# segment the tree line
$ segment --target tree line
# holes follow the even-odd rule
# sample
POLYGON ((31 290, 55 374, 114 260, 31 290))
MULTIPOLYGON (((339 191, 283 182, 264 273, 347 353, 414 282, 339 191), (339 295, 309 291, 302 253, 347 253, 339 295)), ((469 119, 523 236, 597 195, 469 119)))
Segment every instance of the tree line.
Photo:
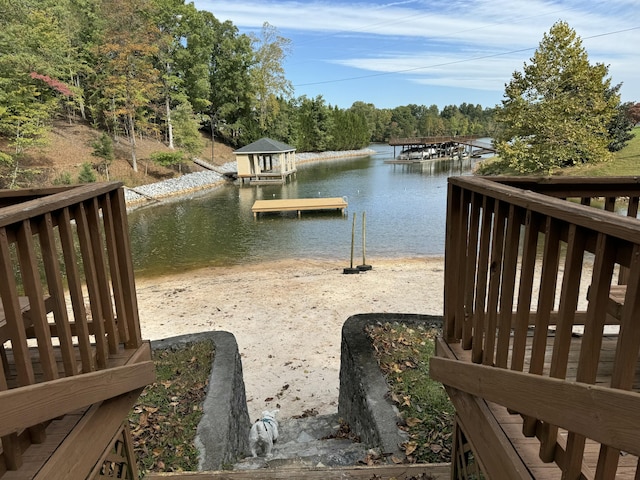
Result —
POLYGON ((20 175, 20 159, 31 148, 41 143, 47 128, 55 118, 82 119, 109 135, 100 139, 96 154, 106 162, 109 138, 125 139, 130 147, 130 164, 137 171, 136 139, 146 136, 161 140, 177 153, 157 157, 159 162, 172 163, 197 155, 202 149, 202 131, 232 146, 244 145, 265 135, 292 144, 300 151, 360 149, 373 141, 384 142, 387 138, 450 134, 492 134, 493 110, 474 105, 447 106, 440 111, 437 106, 408 105, 389 109, 378 109, 371 103, 357 102, 345 109, 330 105, 322 98, 297 97, 282 65, 291 49, 291 41, 281 36, 275 27, 265 23, 259 35, 244 35, 229 21, 221 22, 211 12, 200 10, 182 0, 0 0, 0 137, 4 139, 0 163, 14 180, 20 175))

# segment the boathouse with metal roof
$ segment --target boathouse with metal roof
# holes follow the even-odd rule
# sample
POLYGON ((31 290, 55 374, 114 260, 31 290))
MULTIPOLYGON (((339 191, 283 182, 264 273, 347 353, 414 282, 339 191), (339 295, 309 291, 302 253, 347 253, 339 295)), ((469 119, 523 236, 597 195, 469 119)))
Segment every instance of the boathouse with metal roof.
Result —
POLYGON ((284 183, 296 173, 296 148, 279 141, 264 137, 234 151, 236 157, 238 177, 244 183, 245 179, 251 184, 284 183))

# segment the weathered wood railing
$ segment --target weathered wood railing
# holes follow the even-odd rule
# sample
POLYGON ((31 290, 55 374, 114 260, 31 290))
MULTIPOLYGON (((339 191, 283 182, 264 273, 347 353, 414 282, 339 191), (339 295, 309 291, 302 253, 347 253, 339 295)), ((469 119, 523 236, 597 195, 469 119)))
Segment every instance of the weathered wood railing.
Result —
MULTIPOLYGON (((148 344, 142 341, 139 321, 123 190, 118 182, 39 191, 0 191, 0 413, 0 436, 2 440, 2 454, 0 458, 0 477, 6 472, 20 469, 23 462, 22 451, 25 443, 42 443, 46 426, 51 420, 79 409, 132 394, 154 379, 148 344)), ((95 429, 109 430, 112 426, 105 424, 95 429)), ((94 449, 107 447, 95 444, 94 449)))
POLYGON ((559 464, 565 478, 615 478, 621 452, 639 456, 640 394, 633 390, 638 388, 640 337, 640 222, 637 218, 640 190, 640 180, 633 178, 597 179, 533 179, 454 177, 449 180, 445 276, 445 312, 444 341, 470 352, 471 363, 434 357, 430 374, 451 388, 503 405, 524 416, 524 434, 540 438, 540 459, 559 464), (589 472, 583 461, 586 439, 601 444, 595 472, 589 472), (608 330, 618 333, 612 347, 603 341, 608 330), (622 305, 610 299, 616 289, 622 305), (568 431, 566 438, 558 434, 558 428, 568 431), (577 351, 575 337, 582 339, 577 351))

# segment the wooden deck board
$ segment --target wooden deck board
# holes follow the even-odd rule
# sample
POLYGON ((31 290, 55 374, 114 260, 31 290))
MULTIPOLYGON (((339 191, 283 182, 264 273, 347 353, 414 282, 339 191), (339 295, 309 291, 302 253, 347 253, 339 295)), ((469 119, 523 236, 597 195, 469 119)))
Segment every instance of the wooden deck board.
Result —
POLYGON ((255 200, 252 210, 255 218, 259 213, 294 211, 298 212, 298 216, 303 211, 331 210, 336 209, 344 212, 348 204, 346 199, 341 197, 331 197, 327 198, 307 198, 285 199, 263 200, 255 200))
MULTIPOLYGON (((0 477, 4 480, 32 479, 55 453, 72 431, 89 411, 88 407, 70 413, 53 420, 46 426, 44 442, 37 444, 28 442, 21 446, 23 464, 18 471, 7 471, 2 459, 3 453, 0 443, 0 477)), ((109 358, 108 367, 112 368, 128 364, 132 361, 135 362, 144 346, 138 349, 125 349, 121 344, 118 351, 109 358)), ((32 346, 29 350, 37 382, 43 381, 37 348, 32 346)), ((10 387, 17 387, 13 362, 13 353, 10 348, 5 351, 9 364, 10 375, 7 379, 10 387)), ((60 377, 64 377, 64 369, 62 363, 60 349, 55 346, 54 351, 60 377)), ((76 360, 81 356, 77 346, 75 348, 76 360)), ((78 359, 78 373, 81 373, 81 367, 78 359)), ((92 347, 94 356, 96 349, 92 347)))
MULTIPOLYGON (((505 407, 488 402, 490 410, 512 444, 536 479, 561 479, 562 473, 556 463, 543 463, 538 456, 540 443, 536 437, 525 437, 522 432, 523 421, 521 415, 509 413, 505 407)), ((618 339, 618 335, 606 335, 603 339, 597 384, 604 386, 609 386, 615 348, 618 339)), ((616 478, 634 478, 638 460, 636 456, 623 454, 619 458, 616 478)), ((572 340, 567 375, 567 379, 575 382, 577 361, 580 353, 582 336, 574 336, 572 340)), ((594 472, 597 464, 600 448, 599 444, 590 440, 586 441, 584 462, 594 472)), ((544 374, 548 375, 554 336, 553 330, 549 330, 546 347, 545 357, 544 374)), ((459 360, 471 362, 471 350, 462 350, 460 343, 448 345, 459 360)), ((527 338, 527 350, 526 359, 530 358, 533 337, 530 334, 527 338)), ((529 363, 525 361, 524 371, 529 371, 529 363)), ((560 435, 566 435, 565 430, 560 430, 560 435)), ((640 381, 636 380, 636 385, 640 385, 640 381)))

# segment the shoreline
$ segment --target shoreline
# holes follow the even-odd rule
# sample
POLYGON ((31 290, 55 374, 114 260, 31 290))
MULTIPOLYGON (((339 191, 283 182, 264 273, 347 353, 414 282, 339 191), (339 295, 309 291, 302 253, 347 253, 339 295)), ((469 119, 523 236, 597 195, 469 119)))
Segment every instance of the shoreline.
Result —
POLYGON ((224 331, 232 333, 236 339, 240 353, 250 418, 254 418, 267 409, 280 408, 280 418, 288 418, 308 412, 327 414, 337 412, 342 325, 350 316, 363 313, 409 313, 442 315, 444 296, 444 257, 372 259, 373 270, 355 275, 343 275, 344 262, 328 260, 289 259, 226 267, 211 266, 191 271, 150 278, 136 278, 136 288, 142 335, 144 339, 155 340, 208 331, 224 331))
MULTIPOLYGON (((135 187, 125 187, 125 201, 128 209, 145 205, 153 201, 160 201, 167 198, 181 196, 204 190, 213 190, 231 182, 225 178, 225 174, 237 171, 237 165, 234 160, 217 167, 215 171, 211 170, 189 173, 174 178, 135 187)), ((375 150, 368 149, 341 151, 330 151, 317 153, 307 152, 296 154, 296 165, 308 165, 317 162, 342 159, 376 154, 375 150)))

